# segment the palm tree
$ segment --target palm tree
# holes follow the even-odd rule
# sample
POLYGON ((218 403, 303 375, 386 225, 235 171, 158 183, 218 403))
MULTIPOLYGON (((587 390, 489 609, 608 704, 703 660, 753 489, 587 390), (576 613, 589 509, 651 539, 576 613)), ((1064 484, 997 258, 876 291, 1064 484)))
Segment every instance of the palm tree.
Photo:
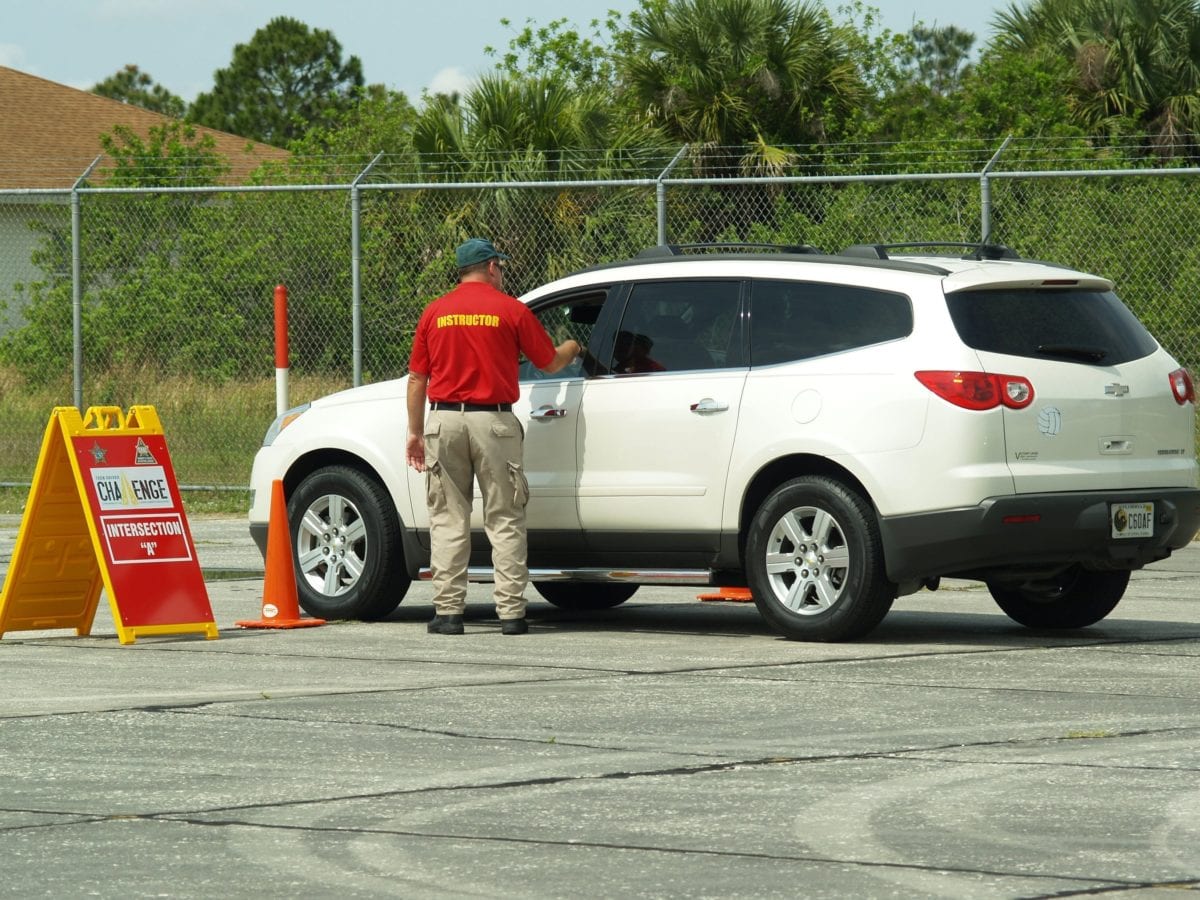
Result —
POLYGON ((608 152, 631 144, 635 134, 621 119, 611 101, 597 89, 573 89, 560 80, 495 74, 482 77, 464 96, 439 96, 431 99, 417 119, 413 135, 414 146, 428 163, 438 159, 444 165, 449 164, 458 174, 481 178, 559 178, 583 166, 594 166, 600 150, 608 152))
POLYGON ((642 8, 630 16, 633 33, 632 48, 621 61, 621 78, 639 112, 677 141, 708 148, 710 168, 719 156, 711 148, 752 145, 770 150, 772 145, 820 141, 850 112, 862 95, 863 87, 849 49, 848 37, 819 4, 794 0, 643 0, 642 8))
POLYGON ((1102 131, 1144 130, 1162 155, 1176 155, 1188 136, 1200 133, 1200 4, 1195 0, 1036 0, 1023 9, 1014 4, 994 18, 997 49, 1064 56, 1074 68, 1076 86, 1073 105, 1082 126, 1102 131))
MULTIPOLYGON (((463 95, 431 97, 417 118, 411 137, 426 178, 431 181, 474 182, 554 181, 605 178, 623 167, 625 151, 648 146, 655 133, 623 115, 601 87, 571 86, 563 79, 498 73, 484 76, 463 95)), ((451 246, 471 234, 487 233, 518 260, 510 271, 509 288, 528 286, 597 258, 596 244, 607 233, 646 245, 646 237, 636 237, 627 221, 630 205, 644 201, 645 189, 589 191, 547 189, 535 192, 481 191, 445 191, 423 197, 425 221, 442 219, 443 233, 423 236, 426 245, 417 258, 430 258, 435 247, 451 246)), ((616 256, 632 252, 623 246, 616 256)))

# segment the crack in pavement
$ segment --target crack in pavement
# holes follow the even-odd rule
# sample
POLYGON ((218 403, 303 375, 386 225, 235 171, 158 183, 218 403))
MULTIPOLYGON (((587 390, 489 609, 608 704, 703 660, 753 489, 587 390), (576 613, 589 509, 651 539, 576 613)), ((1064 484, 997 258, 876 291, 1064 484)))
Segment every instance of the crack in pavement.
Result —
MULTIPOLYGON (((1047 737, 947 744, 898 750, 765 757, 638 770, 623 770, 581 775, 545 776, 485 783, 466 783, 242 804, 184 810, 115 814, 23 808, 1 808, 2 812, 66 817, 70 820, 0 828, 0 833, 92 825, 115 821, 175 822, 206 827, 233 827, 326 834, 377 835, 441 840, 520 844, 561 848, 601 849, 896 870, 1080 883, 1080 888, 1034 895, 1045 900, 1164 887, 1186 888, 1200 885, 1200 878, 1173 881, 1135 881, 980 868, 894 862, 810 854, 769 853, 595 841, 559 840, 363 827, 343 827, 264 823, 235 818, 212 819, 213 815, 393 799, 447 793, 508 790, 607 781, 704 775, 746 769, 833 762, 876 760, 900 762, 946 762, 962 766, 1014 767, 1037 766, 1071 768, 1130 769, 1157 769, 1161 767, 1092 764, 1069 762, 966 760, 951 757, 921 756, 940 751, 1044 743, 1047 737)), ((1104 736, 1104 740, 1193 730, 1193 728, 1130 731, 1104 736)), ((1187 773, 1193 770, 1172 768, 1167 771, 1187 773)), ((1064 741, 1078 739, 1062 737, 1053 740, 1064 741)), ((495 740, 481 735, 480 740, 495 740)))
MULTIPOLYGON (((638 752, 628 748, 553 739, 502 735, 476 734, 446 729, 438 729, 393 722, 376 722, 346 719, 322 719, 320 724, 368 728, 378 728, 439 737, 485 741, 490 743, 499 742, 522 743, 616 752, 638 752)), ((259 721, 265 720, 295 724, 313 724, 312 719, 289 716, 254 716, 243 713, 220 712, 213 715, 231 719, 244 718, 259 721)), ((692 758, 720 757, 724 754, 689 751, 656 750, 652 751, 662 755, 692 758)), ((169 710, 156 711, 191 716, 192 710, 169 710)))
POLYGON ((1157 889, 1188 889, 1200 887, 1200 879, 1181 879, 1177 880, 1153 881, 1125 884, 1116 883, 1106 887, 1078 890, 1070 890, 1039 895, 1022 900, 1055 900, 1063 898, 1121 893, 1138 890, 1157 889))
MULTIPOLYGON (((319 655, 292 652, 271 654, 272 658, 300 660, 316 659, 343 662, 360 662, 376 664, 401 664, 412 663, 487 668, 541 669, 626 674, 656 674, 719 671, 727 669, 861 664, 886 661, 1000 653, 1025 653, 1045 651, 1185 643, 1200 640, 1199 632, 1139 638, 1087 638, 1024 646, 993 646, 884 652, 869 655, 832 659, 796 659, 742 663, 731 662, 714 665, 665 668, 636 668, 564 665, 549 663, 508 662, 489 660, 459 660, 416 656, 382 657, 347 654, 319 655)), ((6 636, 5 644, 76 652, 80 650, 113 653, 203 653, 207 655, 262 656, 261 652, 226 645, 198 644, 191 640, 169 641, 133 646, 113 645, 108 636, 56 637, 23 638, 6 636)), ((805 646, 804 642, 787 642, 799 650, 805 646)), ((851 644, 841 646, 862 647, 866 644, 851 644)))
MULTIPOLYGON (((650 749, 589 743, 512 735, 477 733, 431 728, 401 723, 330 718, 321 720, 321 724, 385 729, 454 739, 548 745, 611 752, 653 752, 661 755, 691 758, 720 758, 726 754, 695 751, 678 751, 656 748, 650 749)), ((1112 732, 1086 737, 1056 734, 990 741, 982 741, 925 748, 909 748, 863 752, 862 756, 848 755, 835 757, 848 759, 885 758, 915 753, 927 753, 948 749, 965 749, 996 746, 1017 746, 1033 744, 1106 740, 1133 737, 1168 735, 1181 735, 1200 730, 1198 724, 1158 729, 1141 729, 1112 732)), ((226 718, 244 718, 296 724, 311 724, 313 720, 294 716, 254 716, 243 713, 221 712, 216 714, 226 718)), ((1158 771, 1191 771, 1191 768, 1147 766, 1100 766, 1087 763, 1088 767, 1158 771)), ((167 709, 144 711, 191 716, 193 710, 167 709)), ((787 761, 802 762, 832 758, 821 756, 786 757, 787 761)))
MULTIPOLYGON (((875 760, 903 762, 944 762, 969 767, 1040 766, 1068 768, 1139 769, 1187 773, 1193 769, 1183 768, 1092 764, 1069 762, 974 760, 919 755, 941 752, 998 747, 1014 747, 1035 743, 1077 741, 1078 738, 1061 737, 1055 738, 1040 737, 944 744, 899 749, 759 757, 638 770, 619 770, 588 774, 553 775, 489 782, 435 785, 370 792, 268 801, 184 810, 172 810, 128 814, 127 818, 149 818, 207 814, 223 812, 292 808, 338 802, 352 802, 434 794, 476 791, 491 791, 592 782, 703 775, 747 769, 820 763, 875 760)), ((83 814, 73 811, 38 809, 11 809, 0 807, 0 812, 17 812, 48 815, 106 815, 101 813, 83 814)), ((1137 731, 1114 735, 1120 737, 1166 734, 1194 728, 1137 731)), ((623 748, 602 748, 620 752, 639 752, 623 748)), ((492 741, 492 737, 480 736, 479 740, 492 741)))
POLYGON ((106 814, 89 814, 56 812, 48 812, 40 810, 13 808, 0 808, 0 812, 6 813, 61 817, 70 819, 70 821, 63 821, 32 823, 20 825, 0 826, 0 834, 6 834, 69 826, 85 825, 110 820, 117 817, 106 814))
POLYGON ((1162 887, 1187 887, 1200 885, 1200 879, 1183 879, 1176 881, 1141 881, 993 869, 978 867, 895 862, 799 853, 774 853, 649 844, 471 834, 358 826, 352 827, 264 823, 245 820, 200 818, 185 813, 159 813, 131 816, 99 817, 81 824, 101 824, 113 820, 136 820, 213 828, 232 828, 323 835, 373 836, 579 850, 606 850, 678 856, 818 865, 1011 879, 1079 883, 1081 888, 1030 896, 1029 900, 1036 900, 1162 887))
MULTIPOLYGON (((765 675, 765 670, 829 664, 861 663, 917 658, 911 654, 867 659, 775 662, 748 665, 732 663, 715 666, 654 669, 620 669, 465 662, 431 661, 460 667, 488 669, 495 668, 531 670, 552 669, 564 673, 558 678, 518 677, 403 687, 327 689, 249 688, 240 696, 176 702, 104 707, 96 710, 69 710, 5 715, 0 713, 0 721, 62 717, 124 711, 162 712, 195 710, 226 705, 326 697, 368 696, 392 693, 409 694, 478 688, 497 688, 578 683, 597 679, 667 677, 725 672, 732 682, 758 681, 782 684, 793 683, 792 679, 765 675)), ((1123 692, 1003 685, 968 685, 952 683, 849 678, 825 679, 809 676, 807 683, 931 689, 966 692, 984 692, 1062 696, 1103 696, 1184 700, 1192 698, 1142 692, 1123 692)), ((953 651, 928 657, 1023 652, 1047 648, 994 648, 983 650, 953 651)), ((380 660, 355 657, 321 657, 330 660, 376 662, 380 660)), ((1079 647, 1104 651, 1099 645, 1087 644, 1079 647)), ((392 662, 427 662, 405 659, 392 662)))

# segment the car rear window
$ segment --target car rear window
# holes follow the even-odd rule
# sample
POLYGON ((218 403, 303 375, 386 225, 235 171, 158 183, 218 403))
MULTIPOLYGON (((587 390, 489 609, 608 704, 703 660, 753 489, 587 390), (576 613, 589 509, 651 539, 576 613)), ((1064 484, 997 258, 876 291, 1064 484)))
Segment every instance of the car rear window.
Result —
POLYGON ((1044 289, 1015 289, 1011 290, 969 291, 947 294, 947 301, 952 319, 964 343, 977 350, 1034 358, 1068 360, 1088 364, 1111 365, 1145 357, 1157 349, 1157 342, 1112 291, 1044 289))

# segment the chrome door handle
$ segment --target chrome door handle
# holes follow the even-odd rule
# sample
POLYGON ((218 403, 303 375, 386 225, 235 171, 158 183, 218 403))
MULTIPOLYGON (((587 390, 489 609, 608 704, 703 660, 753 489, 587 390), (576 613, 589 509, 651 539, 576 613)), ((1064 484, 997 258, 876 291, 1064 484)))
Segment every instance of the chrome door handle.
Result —
POLYGON ((544 405, 530 412, 531 419, 539 420, 565 417, 567 413, 565 409, 555 407, 548 405, 544 405))
POLYGON ((691 404, 689 408, 691 412, 699 414, 713 412, 724 411, 729 409, 729 404, 724 402, 717 401, 712 398, 704 398, 698 402, 691 404))

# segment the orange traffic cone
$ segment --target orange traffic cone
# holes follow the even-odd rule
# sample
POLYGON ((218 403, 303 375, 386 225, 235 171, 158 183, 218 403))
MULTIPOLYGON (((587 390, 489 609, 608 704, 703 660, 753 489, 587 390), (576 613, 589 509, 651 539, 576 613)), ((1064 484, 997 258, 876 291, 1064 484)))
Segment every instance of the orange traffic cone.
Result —
POLYGON ((720 587, 716 592, 697 595, 697 598, 702 601, 750 602, 754 602, 751 592, 748 588, 738 587, 720 587))
POLYGON ((301 618, 292 558, 292 548, 282 481, 274 480, 272 487, 271 509, 269 522, 261 620, 237 621, 238 626, 246 628, 292 628, 324 625, 326 620, 317 618, 301 618))

